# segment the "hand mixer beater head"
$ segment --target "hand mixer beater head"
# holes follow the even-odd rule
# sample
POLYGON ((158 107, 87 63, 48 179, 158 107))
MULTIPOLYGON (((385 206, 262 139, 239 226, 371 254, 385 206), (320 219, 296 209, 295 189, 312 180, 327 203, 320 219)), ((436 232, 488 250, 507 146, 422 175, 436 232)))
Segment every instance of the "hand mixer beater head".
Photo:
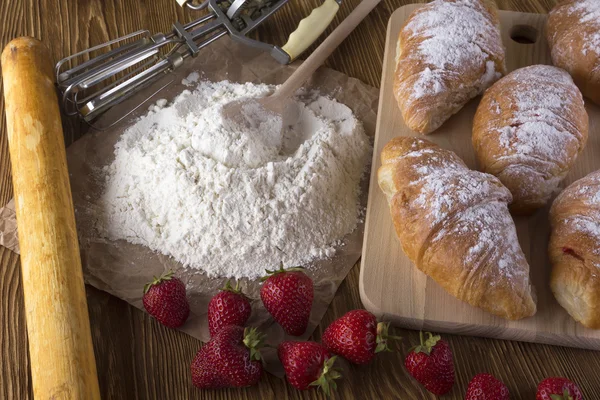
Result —
MULTIPOLYGON (((104 112, 183 64, 186 59, 197 56, 201 49, 227 34, 235 41, 268 52, 282 64, 290 63, 316 40, 334 18, 342 0, 326 0, 300 23, 296 31, 291 34, 287 43, 281 47, 249 38, 249 34, 290 0, 208 0, 198 5, 186 0, 177 0, 180 4, 195 10, 208 9, 209 13, 187 24, 174 23, 172 31, 168 34, 158 33, 153 35, 147 30, 138 31, 62 59, 56 66, 56 80, 65 113, 72 116, 78 115, 94 128, 100 129, 94 122, 104 112), (87 61, 76 63, 87 56, 87 61), (89 57, 92 53, 100 55, 89 57)), ((124 119, 170 83, 168 82, 145 100, 103 129, 113 126, 124 119)))

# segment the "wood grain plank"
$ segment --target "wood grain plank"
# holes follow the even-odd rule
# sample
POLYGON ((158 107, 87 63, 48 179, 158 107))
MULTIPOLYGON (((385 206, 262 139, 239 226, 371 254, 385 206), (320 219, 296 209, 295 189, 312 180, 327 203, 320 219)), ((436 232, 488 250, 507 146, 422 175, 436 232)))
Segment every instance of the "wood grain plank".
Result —
POLYGON ((23 293, 20 276, 19 257, 12 252, 0 246, 0 280, 1 284, 0 289, 0 336, 0 356, 3 361, 0 377, 0 398, 7 399, 31 398, 32 394, 28 356, 28 347, 23 298, 23 293))
MULTIPOLYGON (((267 374, 257 387, 242 390, 201 391, 191 387, 188 369, 190 361, 201 344, 187 335, 167 329, 140 311, 105 293, 88 286, 88 303, 102 395, 104 399, 223 399, 325 399, 314 391, 298 392, 282 380, 267 374)), ((70 1, 40 0, 0 1, 0 42, 2 46, 15 36, 26 34, 36 35, 48 43, 55 61, 108 38, 113 38, 143 27, 155 31, 166 30, 174 20, 188 21, 200 14, 179 9, 172 0, 95 0, 70 1)), ((447 399, 462 399, 468 381, 476 372, 491 371, 508 384, 514 399, 532 399, 538 381, 549 375, 564 375, 579 382, 588 399, 600 398, 600 390, 597 376, 600 360, 596 353, 558 347, 448 335, 457 368, 457 385, 447 399)), ((31 399, 26 335, 18 257, 4 249, 0 249, 0 357, 3 361, 0 371, 0 399, 31 399)), ((405 338, 398 353, 386 353, 366 367, 344 365, 345 378, 335 399, 393 399, 412 400, 435 399, 409 377, 403 366, 403 353, 418 340, 418 332, 399 329, 397 333, 405 338)), ((386 27, 389 16, 396 8, 415 1, 399 0, 384 0, 331 57, 327 65, 374 86, 380 86, 386 27)), ((258 30, 254 37, 282 45, 303 15, 321 0, 292 0, 274 19, 258 30)), ((359 263, 341 286, 314 337, 318 341, 324 327, 347 311, 362 307, 358 290, 359 263)), ((6 145, 4 118, 0 124, 0 204, 5 203, 12 195, 6 145)), ((555 4, 555 0, 498 0, 499 8, 530 12, 546 12, 555 4)), ((68 143, 87 131, 85 125, 72 119, 65 122, 68 143)), ((348 14, 359 0, 345 0, 337 20, 348 14)), ((0 111, 3 115, 3 103, 0 99, 0 111)))

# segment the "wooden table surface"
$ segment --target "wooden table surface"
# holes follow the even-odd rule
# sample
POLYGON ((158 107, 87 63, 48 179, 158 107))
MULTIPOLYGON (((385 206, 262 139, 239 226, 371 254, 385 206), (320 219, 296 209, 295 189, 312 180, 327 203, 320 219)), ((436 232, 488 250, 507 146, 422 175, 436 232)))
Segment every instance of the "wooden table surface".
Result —
MULTIPOLYGON (((198 341, 182 333, 163 327, 144 313, 101 291, 87 287, 88 302, 102 397, 106 399, 276 399, 325 398, 315 391, 298 392, 284 381, 267 374, 258 386, 239 390, 200 391, 192 386, 188 367, 200 345, 198 341)), ((0 43, 2 47, 15 36, 28 35, 39 38, 47 44, 55 60, 105 41, 142 28, 158 32, 168 30, 174 20, 186 22, 193 18, 193 13, 181 11, 174 0, 15 0, 0 2, 0 43)), ((533 344, 447 335, 455 357, 457 383, 446 399, 462 399, 471 376, 481 372, 491 372, 506 383, 514 399, 533 399, 538 381, 549 376, 565 376, 578 382, 588 400, 600 398, 600 354, 589 351, 533 344)), ((0 399, 27 399, 32 397, 19 260, 17 255, 0 246, 0 399)), ((344 365, 345 378, 339 385, 337 399, 435 399, 408 375, 403 366, 403 354, 419 339, 416 332, 397 329, 397 334, 404 337, 400 352, 381 354, 371 365, 360 367, 344 365)), ((379 88, 387 21, 394 9, 412 2, 404 0, 384 0, 328 60, 329 66, 379 88)), ((282 44, 302 15, 306 15, 320 0, 292 0, 256 33, 261 40, 282 44)), ((318 341, 323 329, 334 319, 349 310, 361 307, 358 289, 359 263, 342 285, 314 337, 318 341)), ((13 196, 4 116, 0 124, 0 204, 4 204, 13 196)), ((556 0, 497 0, 501 9, 545 13, 555 4, 556 0)), ((86 132, 82 124, 71 121, 65 134, 68 143, 86 132)), ((345 0, 336 21, 348 14, 360 0, 345 0)), ((4 109, 3 98, 0 98, 0 114, 4 109)))

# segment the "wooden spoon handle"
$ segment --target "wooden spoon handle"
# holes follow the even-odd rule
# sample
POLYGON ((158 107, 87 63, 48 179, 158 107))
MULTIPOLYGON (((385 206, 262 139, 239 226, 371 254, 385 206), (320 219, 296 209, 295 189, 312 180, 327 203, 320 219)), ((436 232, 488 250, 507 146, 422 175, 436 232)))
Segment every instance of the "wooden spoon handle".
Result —
POLYGON ((11 41, 4 50, 1 58, 9 149, 11 158, 14 191, 21 256, 21 264, 34 398, 39 399, 100 399, 76 227, 66 159, 65 146, 51 63, 47 50, 39 40, 23 37, 11 41))
POLYGON ((278 89, 270 98, 286 99, 292 96, 314 73, 340 44, 356 27, 370 12, 382 0, 363 0, 318 47, 296 70, 278 89))

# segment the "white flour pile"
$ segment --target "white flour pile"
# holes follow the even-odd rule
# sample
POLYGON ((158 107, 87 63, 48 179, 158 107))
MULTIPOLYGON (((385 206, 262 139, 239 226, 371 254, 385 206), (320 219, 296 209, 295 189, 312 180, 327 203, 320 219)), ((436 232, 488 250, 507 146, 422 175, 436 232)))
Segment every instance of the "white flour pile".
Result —
MULTIPOLYGON (((224 82, 200 82, 194 91, 185 91, 170 104, 160 101, 122 135, 115 147, 115 161, 105 168, 106 186, 100 202, 103 210, 98 227, 102 235, 112 240, 122 239, 132 243, 145 245, 156 251, 170 256, 185 265, 215 276, 256 278, 283 262, 286 267, 305 264, 316 258, 330 257, 335 253, 334 246, 356 227, 360 209, 358 204, 359 184, 370 149, 369 140, 349 108, 330 99, 313 93, 305 93, 295 99, 295 119, 281 128, 281 121, 267 115, 258 115, 247 130, 223 128, 220 110, 224 104, 239 98, 265 96, 273 90, 272 86, 224 82)), ((188 77, 187 83, 197 80, 197 75, 188 77)))

